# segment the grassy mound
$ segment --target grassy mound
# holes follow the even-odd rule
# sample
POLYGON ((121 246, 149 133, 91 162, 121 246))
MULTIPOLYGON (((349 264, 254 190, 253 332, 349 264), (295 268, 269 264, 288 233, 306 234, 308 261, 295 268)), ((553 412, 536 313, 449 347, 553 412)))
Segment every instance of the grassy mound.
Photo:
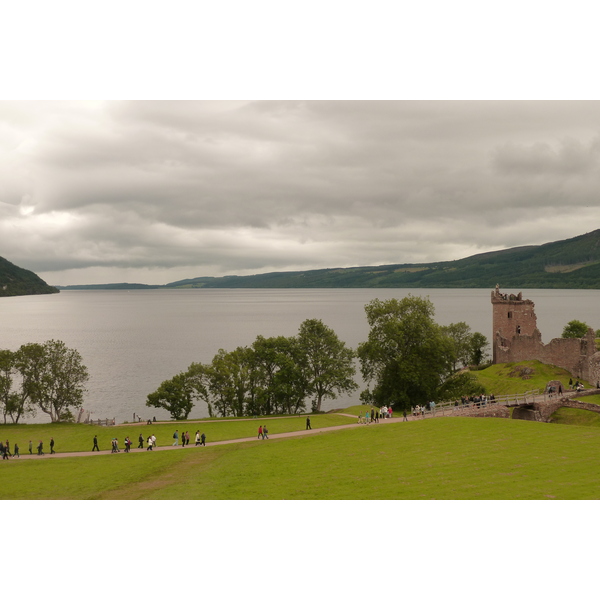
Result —
MULTIPOLYGON (((471 372, 486 389, 487 393, 497 395, 518 394, 537 389, 543 392, 548 382, 554 380, 560 381, 563 385, 564 389, 568 389, 568 385, 571 374, 564 369, 536 361, 524 361, 516 363, 506 363, 496 364, 480 371, 471 372)), ((583 382, 586 387, 591 387, 588 382, 583 382)))

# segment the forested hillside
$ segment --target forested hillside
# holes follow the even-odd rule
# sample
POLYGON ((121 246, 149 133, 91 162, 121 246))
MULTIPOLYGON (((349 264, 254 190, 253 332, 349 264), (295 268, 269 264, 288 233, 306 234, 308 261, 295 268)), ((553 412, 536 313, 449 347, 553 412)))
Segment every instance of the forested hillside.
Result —
POLYGON ((77 286, 68 286, 59 289, 115 289, 164 287, 169 288, 493 288, 498 282, 504 287, 574 289, 600 289, 600 229, 577 237, 536 246, 525 246, 480 254, 459 260, 424 264, 399 264, 286 272, 276 272, 246 276, 198 277, 178 281, 162 286, 146 286, 142 284, 120 284, 77 286))
POLYGON ((0 256, 0 297, 9 296, 44 294, 59 293, 58 289, 47 284, 41 278, 31 271, 21 268, 13 264, 0 256))
POLYGON ((567 240, 553 242, 539 246, 526 246, 481 254, 459 260, 424 264, 399 264, 379 266, 314 270, 299 272, 280 272, 248 276, 212 278, 205 277, 174 282, 166 287, 249 288, 360 288, 364 287, 383 288, 492 288, 499 282, 504 287, 537 288, 579 288, 600 289, 600 229, 590 233, 567 240))

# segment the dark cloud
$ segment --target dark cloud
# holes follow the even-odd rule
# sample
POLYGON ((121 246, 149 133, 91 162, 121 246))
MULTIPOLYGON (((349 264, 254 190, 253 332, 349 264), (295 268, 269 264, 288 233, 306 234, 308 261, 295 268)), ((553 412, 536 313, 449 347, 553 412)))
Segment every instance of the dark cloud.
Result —
POLYGON ((187 276, 454 259, 484 251, 575 236, 597 227, 600 210, 595 199, 598 176, 600 102, 513 102, 321 101, 37 103, 0 103, 0 254, 59 283, 79 282, 92 274, 110 282, 137 274, 161 283, 187 276))

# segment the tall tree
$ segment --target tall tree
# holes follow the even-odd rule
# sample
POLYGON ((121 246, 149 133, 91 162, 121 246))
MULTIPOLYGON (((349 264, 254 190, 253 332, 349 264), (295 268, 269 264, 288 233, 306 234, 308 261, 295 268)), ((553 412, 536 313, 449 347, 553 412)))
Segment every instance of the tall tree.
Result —
POLYGON ((88 370, 82 362, 82 358, 77 350, 68 348, 61 340, 50 340, 42 344, 33 343, 24 345, 19 349, 16 364, 18 370, 23 379, 22 386, 22 397, 27 398, 44 412, 50 416, 52 422, 68 421, 74 419, 70 408, 80 408, 83 402, 83 395, 86 390, 85 384, 89 378, 88 370))
POLYGON ((147 397, 146 405, 151 407, 162 408, 168 411, 174 420, 186 420, 194 405, 193 399, 194 395, 194 388, 188 376, 184 373, 179 373, 169 380, 163 381, 155 392, 151 393, 147 397))
POLYGON ((299 343, 295 338, 289 338, 282 336, 266 338, 259 335, 252 346, 255 353, 257 391, 256 398, 263 414, 285 413, 292 414, 299 412, 305 405, 304 400, 307 394, 307 384, 304 372, 301 366, 301 355, 299 343))
POLYGON ((476 332, 472 334, 469 345, 469 361, 471 365, 479 366, 489 358, 489 355, 487 351, 489 344, 486 336, 479 332, 476 332))
POLYGON ((470 355, 470 344, 472 336, 470 326, 464 322, 452 323, 447 326, 442 326, 442 332, 449 337, 452 343, 453 355, 453 369, 457 370, 459 364, 465 366, 468 364, 470 355))
POLYGON ((391 404, 397 408, 407 408, 412 405, 435 399, 440 385, 451 372, 452 343, 433 320, 434 308, 430 300, 409 295, 402 299, 381 300, 375 299, 365 306, 367 319, 371 329, 367 341, 359 345, 358 354, 364 379, 369 383, 374 382, 374 389, 364 397, 378 405, 391 404))
POLYGON ((313 411, 320 411, 324 398, 335 399, 339 393, 349 393, 359 388, 353 378, 356 370, 354 364, 355 352, 341 341, 333 330, 317 319, 308 319, 303 322, 299 329, 298 337, 302 358, 302 365, 305 372, 308 394, 313 396, 312 407, 313 411))
POLYGON ((13 381, 13 377, 15 373, 14 362, 15 364, 14 352, 7 350, 0 350, 0 405, 3 415, 4 424, 11 408, 11 401, 13 381))

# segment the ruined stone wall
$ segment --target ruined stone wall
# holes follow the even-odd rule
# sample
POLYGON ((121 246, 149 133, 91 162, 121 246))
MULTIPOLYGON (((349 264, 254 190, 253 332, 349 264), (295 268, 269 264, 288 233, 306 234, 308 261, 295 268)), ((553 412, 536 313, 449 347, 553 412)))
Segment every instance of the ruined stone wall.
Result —
POLYGON ((522 299, 521 294, 501 294, 498 285, 492 294, 494 336, 493 341, 493 364, 531 360, 538 360, 543 363, 555 365, 569 371, 574 377, 584 379, 594 383, 600 380, 600 356, 594 359, 595 349, 595 336, 593 331, 589 330, 587 336, 581 339, 555 338, 548 344, 543 344, 541 334, 537 328, 537 319, 532 301, 522 299))
POLYGON ((504 406, 492 403, 481 407, 472 406, 463 408, 457 411, 453 411, 449 416, 468 417, 483 417, 506 418, 510 418, 510 409, 504 406))
POLYGON ((594 384, 598 387, 600 387, 600 352, 596 352, 590 359, 590 376, 587 380, 591 382, 590 383, 594 384))

